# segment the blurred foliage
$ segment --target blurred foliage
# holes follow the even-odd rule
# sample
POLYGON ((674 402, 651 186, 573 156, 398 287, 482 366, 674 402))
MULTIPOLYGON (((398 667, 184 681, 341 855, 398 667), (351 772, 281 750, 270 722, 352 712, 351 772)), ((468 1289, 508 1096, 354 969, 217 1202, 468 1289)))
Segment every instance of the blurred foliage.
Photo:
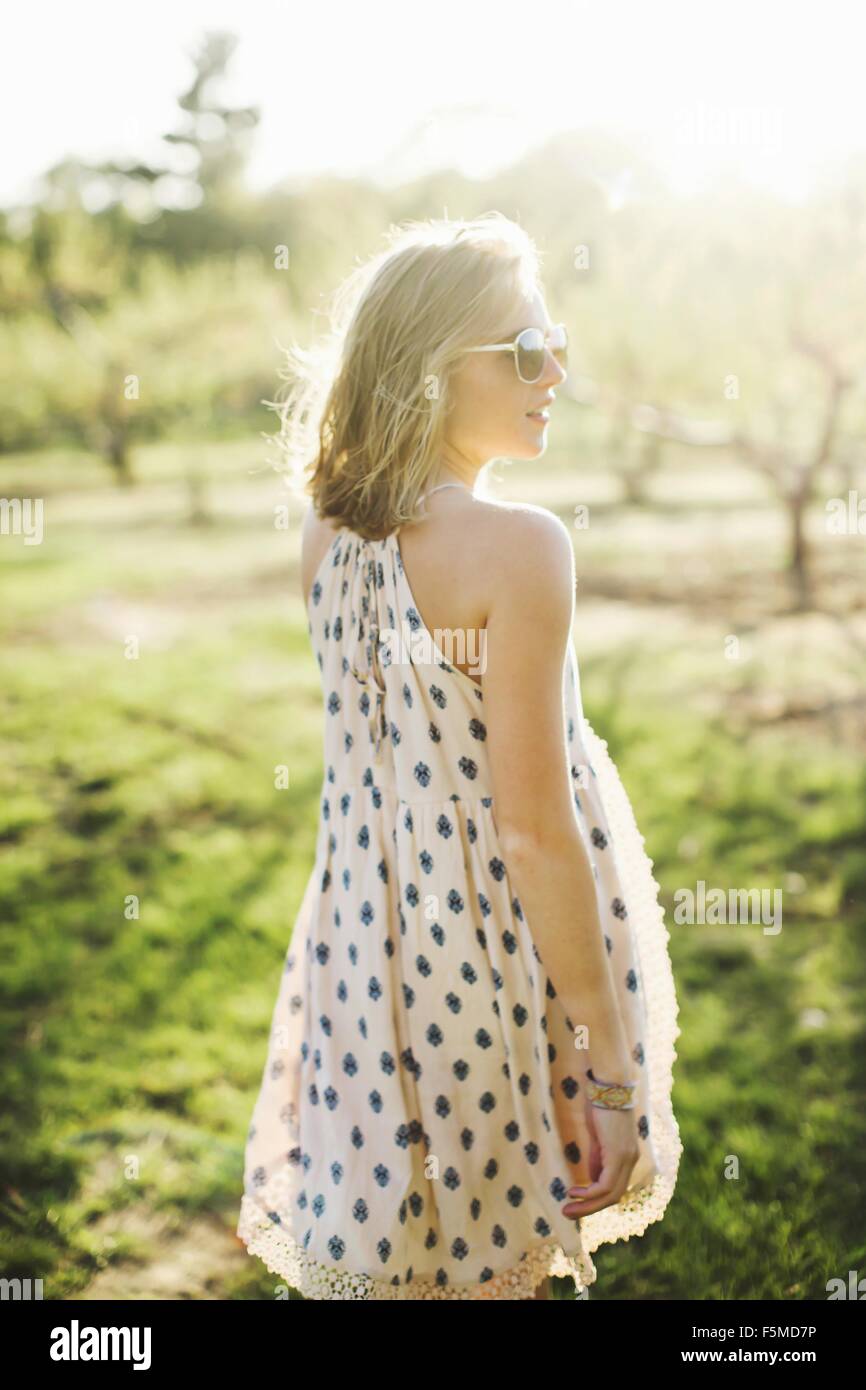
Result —
POLYGON ((64 306, 63 323, 32 312, 13 317, 0 339, 0 371, 21 381, 22 389, 13 395, 0 422, 0 440, 7 449, 42 435, 43 443, 77 443, 106 454, 113 437, 122 440, 126 464, 132 444, 168 435, 188 439, 237 432, 242 421, 262 412, 261 401, 273 388, 272 372, 276 349, 269 331, 279 316, 279 283, 261 273, 261 257, 254 249, 224 261, 213 259, 175 271, 157 257, 147 260, 135 287, 121 288, 98 314, 70 302, 64 306))
POLYGON ((253 108, 231 109, 217 95, 235 46, 231 35, 211 33, 193 55, 196 76, 179 98, 178 126, 167 134, 164 167, 134 161, 92 167, 70 160, 47 173, 38 205, 7 210, 0 225, 0 365, 12 387, 12 406, 0 421, 0 451, 111 437, 120 420, 131 443, 184 429, 182 402, 209 437, 262 426, 261 398, 272 399, 281 359, 275 343, 308 338, 337 283, 360 260, 379 248, 385 227, 409 217, 472 216, 494 207, 524 223, 538 242, 550 311, 571 326, 573 374, 599 385, 620 404, 604 406, 615 458, 643 447, 641 405, 679 412, 783 458, 782 497, 814 457, 826 422, 826 375, 830 367, 852 382, 834 416, 832 446, 820 467, 848 478, 852 461, 861 468, 866 406, 866 347, 860 329, 866 315, 866 204, 860 163, 797 209, 748 186, 721 185, 716 193, 684 202, 671 197, 653 166, 622 140, 597 130, 560 134, 484 184, 441 170, 407 184, 383 190, 353 179, 309 179, 256 196, 245 191, 242 177, 259 113, 253 108), (127 373, 142 378, 142 395, 133 402, 123 396, 127 373), (797 346, 800 337, 819 349, 826 366, 797 346))

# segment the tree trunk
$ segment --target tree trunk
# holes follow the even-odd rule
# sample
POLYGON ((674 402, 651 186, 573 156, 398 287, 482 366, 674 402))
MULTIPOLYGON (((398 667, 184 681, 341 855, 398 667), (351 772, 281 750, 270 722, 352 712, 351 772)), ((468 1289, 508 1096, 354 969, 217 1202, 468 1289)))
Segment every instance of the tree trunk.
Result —
POLYGON ((120 487, 131 487, 135 481, 130 461, 127 431, 121 422, 113 421, 107 424, 107 444, 106 451, 109 462, 114 472, 116 481, 120 487))
POLYGON ((787 499, 789 524, 789 572, 792 577, 796 611, 803 611, 811 606, 811 588, 809 570, 809 555, 804 528, 806 495, 798 492, 787 499))

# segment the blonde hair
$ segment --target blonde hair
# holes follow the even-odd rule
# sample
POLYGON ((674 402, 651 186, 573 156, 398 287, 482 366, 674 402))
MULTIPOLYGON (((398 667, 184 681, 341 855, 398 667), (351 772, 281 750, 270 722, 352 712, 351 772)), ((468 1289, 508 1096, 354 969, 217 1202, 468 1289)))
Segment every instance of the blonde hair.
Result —
POLYGON ((464 348, 498 340, 512 326, 519 294, 531 292, 538 280, 538 252, 524 229, 496 211, 468 221, 443 219, 411 220, 390 228, 386 248, 351 273, 333 295, 329 334, 309 352, 296 345, 286 350, 288 391, 281 402, 265 402, 279 411, 281 426, 276 442, 289 461, 283 470, 292 489, 311 496, 317 516, 334 519, 368 539, 381 539, 404 524, 418 519, 418 500, 439 462, 450 403, 451 376, 464 348))

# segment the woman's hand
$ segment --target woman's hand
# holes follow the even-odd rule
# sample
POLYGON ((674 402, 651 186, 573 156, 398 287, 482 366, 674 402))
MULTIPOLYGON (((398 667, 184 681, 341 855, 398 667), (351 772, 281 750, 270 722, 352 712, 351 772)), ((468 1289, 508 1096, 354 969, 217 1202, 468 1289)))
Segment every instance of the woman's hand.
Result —
POLYGON ((563 1214, 570 1219, 576 1219, 618 1202, 625 1191, 632 1171, 639 1156, 639 1149, 635 1133, 634 1111, 595 1108, 587 1098, 585 1102, 585 1114, 590 1137, 590 1150, 589 1163, 591 1183, 587 1186, 568 1188, 570 1201, 563 1206, 563 1214))

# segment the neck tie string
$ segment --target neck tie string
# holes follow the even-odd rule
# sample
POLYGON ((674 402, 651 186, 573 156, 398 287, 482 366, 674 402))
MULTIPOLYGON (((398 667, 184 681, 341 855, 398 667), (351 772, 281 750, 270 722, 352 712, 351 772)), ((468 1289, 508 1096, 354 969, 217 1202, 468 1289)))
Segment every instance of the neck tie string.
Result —
POLYGON ((371 687, 375 697, 369 717, 370 740, 374 747, 374 762, 381 763, 384 713, 384 701, 386 689, 378 652, 380 629, 376 596, 377 580, 377 560, 373 542, 362 538, 357 541, 356 574, 361 579, 360 611, 351 615, 357 626, 357 648, 364 660, 350 662, 350 668, 355 679, 369 691, 371 687))

